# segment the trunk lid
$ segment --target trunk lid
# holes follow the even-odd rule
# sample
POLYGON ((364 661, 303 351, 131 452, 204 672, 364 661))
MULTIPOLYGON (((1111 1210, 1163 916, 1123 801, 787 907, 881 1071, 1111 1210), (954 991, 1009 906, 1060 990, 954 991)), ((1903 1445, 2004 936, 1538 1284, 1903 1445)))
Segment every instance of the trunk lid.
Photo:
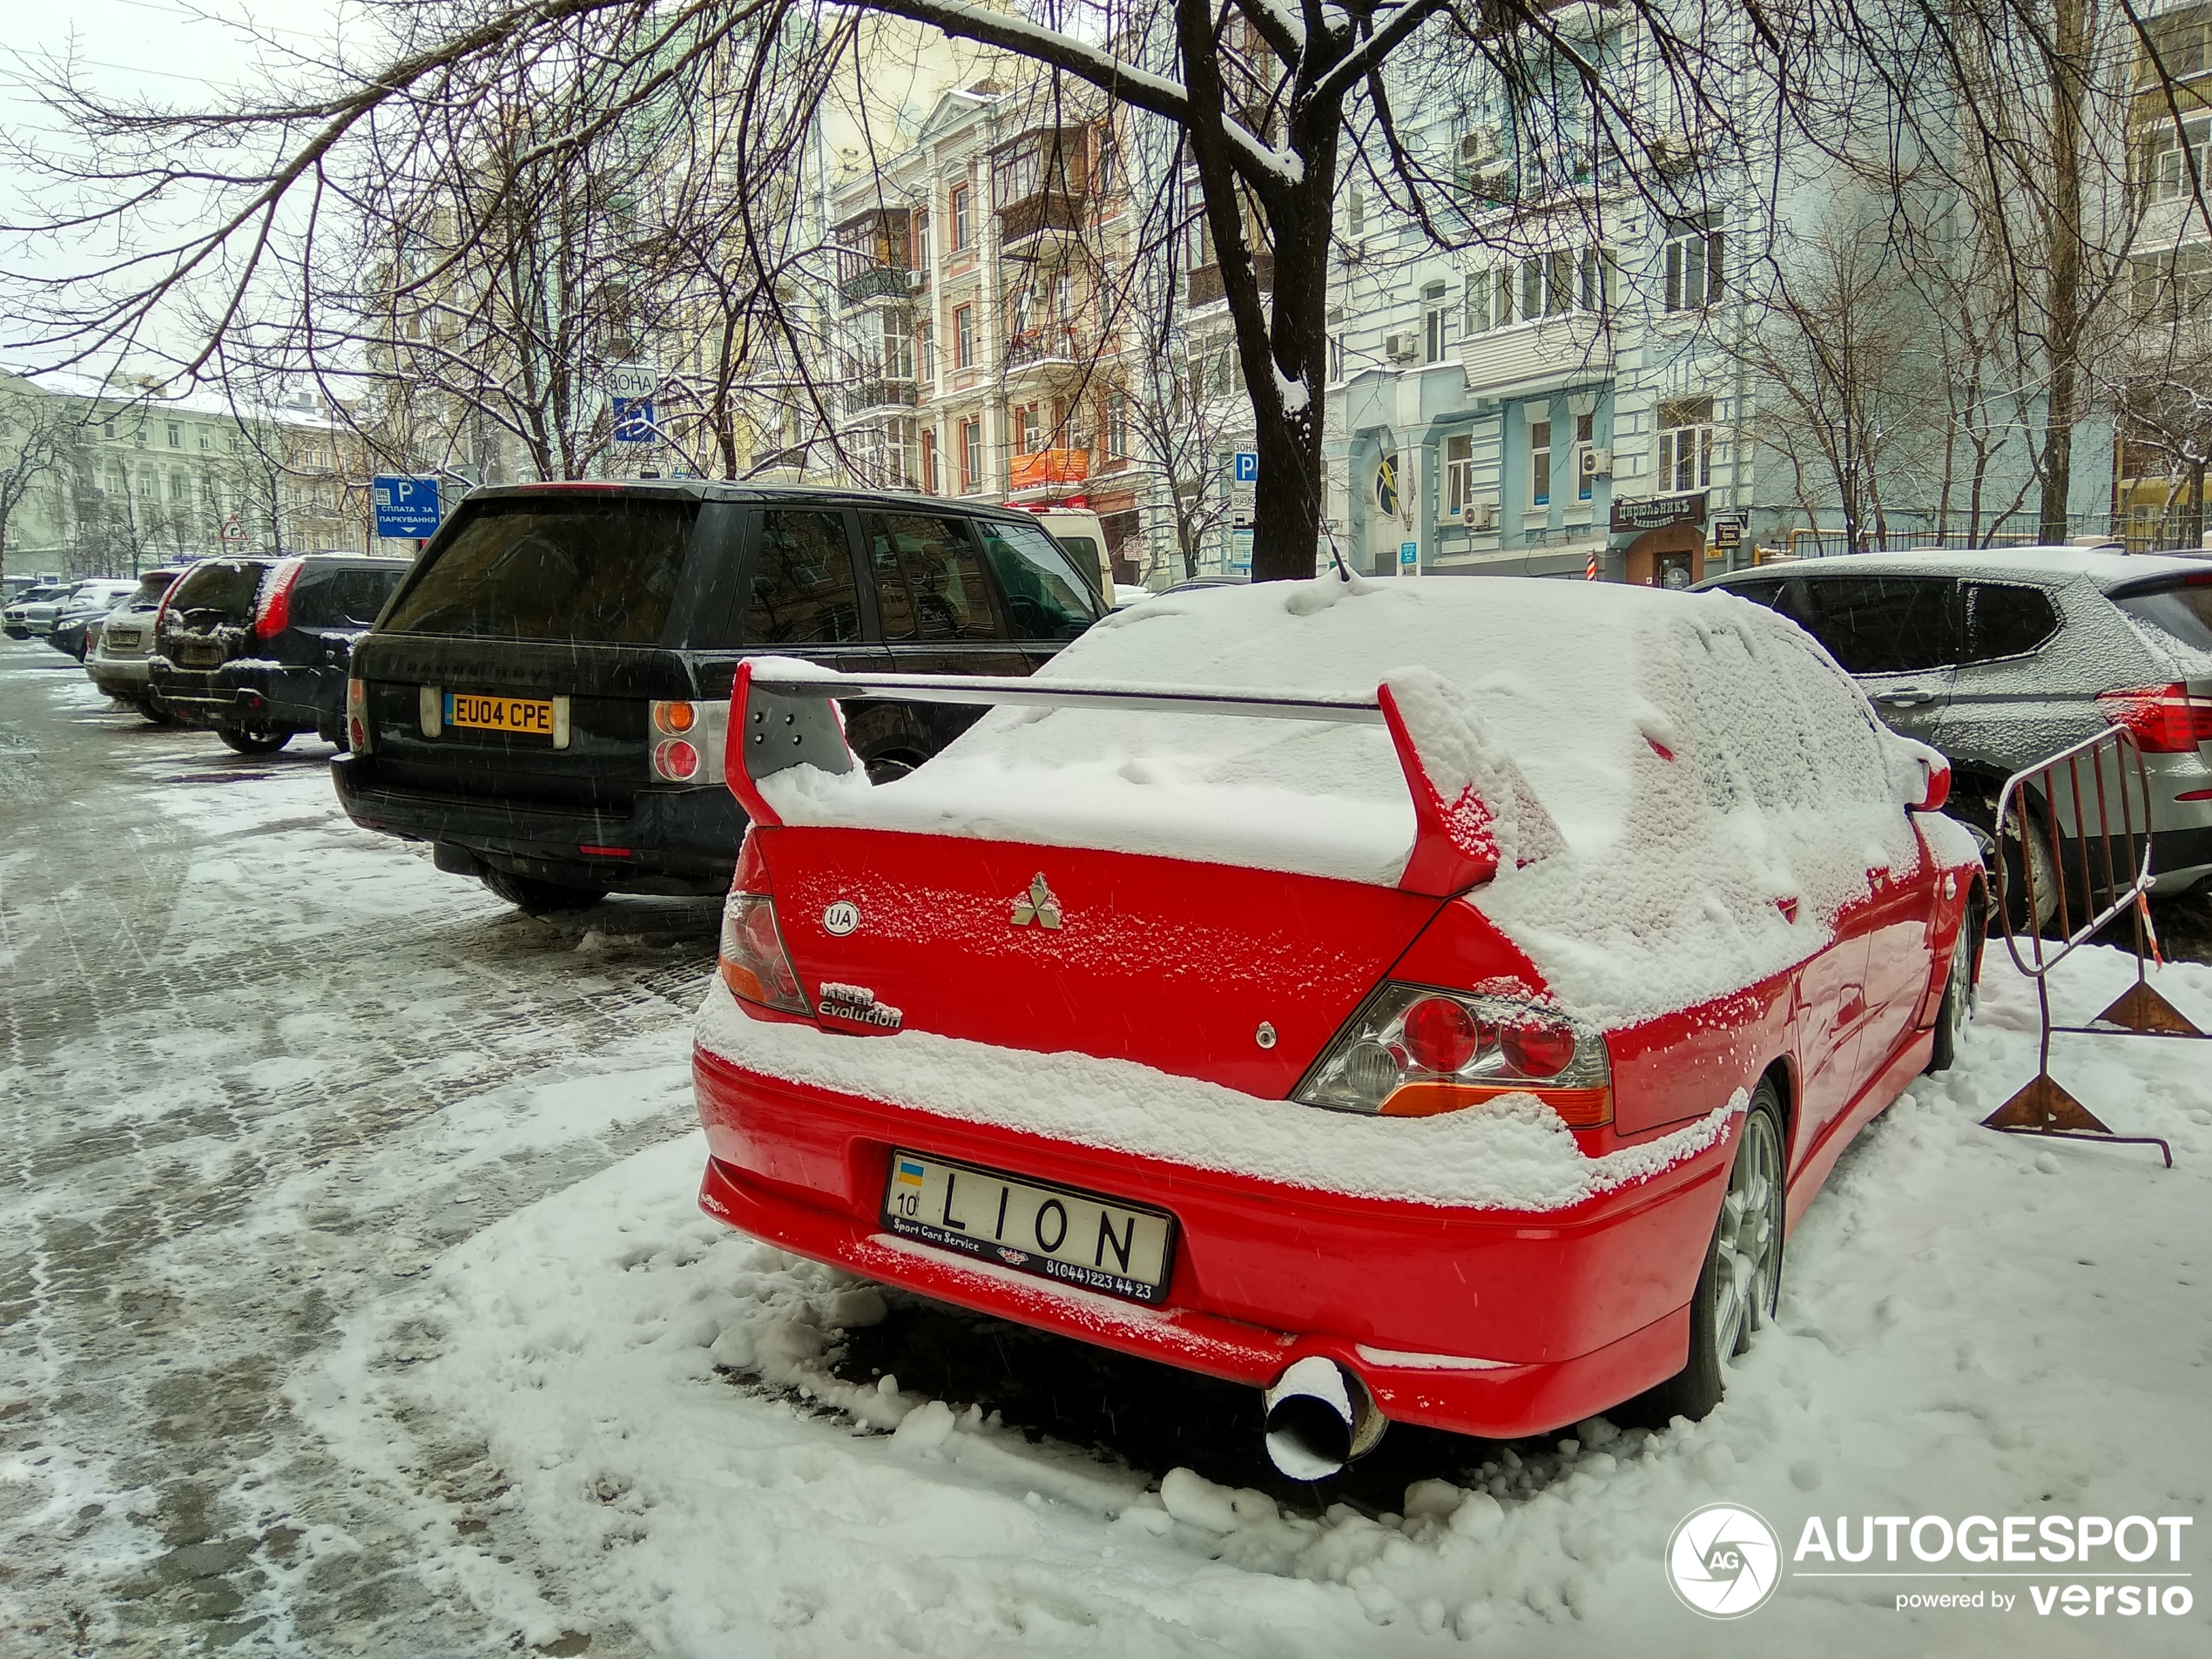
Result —
POLYGON ((266 561, 258 560, 210 560, 193 567, 178 583, 160 616, 159 631, 152 649, 179 670, 207 671, 246 652, 266 561))
MULTIPOLYGON (((807 996, 819 1009, 824 985, 858 988, 901 1015, 900 1027, 1035 1052, 1071 1051, 1129 1060, 1270 1098, 1285 1098, 1362 1000, 1443 907, 1444 899, 1348 880, 1108 851, 847 828, 785 826, 757 829, 783 936, 807 996)), ((824 1029, 864 1033, 874 1028, 822 1016, 824 1029)))

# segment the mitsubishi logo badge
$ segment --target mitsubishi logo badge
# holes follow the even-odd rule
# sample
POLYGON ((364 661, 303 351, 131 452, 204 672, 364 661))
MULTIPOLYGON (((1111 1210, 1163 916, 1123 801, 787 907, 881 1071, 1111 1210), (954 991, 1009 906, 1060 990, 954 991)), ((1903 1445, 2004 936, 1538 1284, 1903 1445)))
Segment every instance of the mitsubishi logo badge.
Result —
POLYGON ((1026 894, 1014 900, 1011 921, 1015 927, 1026 926, 1034 921, 1045 929, 1059 929, 1062 924, 1062 911, 1042 873, 1035 875, 1026 894))

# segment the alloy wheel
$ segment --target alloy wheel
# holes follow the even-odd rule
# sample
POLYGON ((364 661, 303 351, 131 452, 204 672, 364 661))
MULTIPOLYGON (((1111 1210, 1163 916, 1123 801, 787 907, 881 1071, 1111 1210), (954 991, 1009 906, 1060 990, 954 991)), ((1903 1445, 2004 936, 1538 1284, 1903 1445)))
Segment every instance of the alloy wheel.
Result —
POLYGON ((1716 1358, 1723 1360, 1748 1348, 1752 1332, 1770 1320, 1778 1291, 1783 1237, 1781 1160, 1778 1134, 1768 1112, 1755 1110, 1747 1115, 1722 1210, 1716 1244, 1716 1273, 1713 1333, 1716 1358))

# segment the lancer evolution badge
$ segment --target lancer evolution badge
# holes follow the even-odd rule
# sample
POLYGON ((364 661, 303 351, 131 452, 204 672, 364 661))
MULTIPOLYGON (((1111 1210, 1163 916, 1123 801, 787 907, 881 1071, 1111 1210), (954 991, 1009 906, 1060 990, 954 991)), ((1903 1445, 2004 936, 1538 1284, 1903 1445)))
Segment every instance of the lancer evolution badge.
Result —
POLYGON ((1062 912, 1042 873, 1035 875, 1026 894, 1014 901, 1010 923, 1017 927, 1027 926, 1033 921, 1045 929, 1059 929, 1062 924, 1062 912))

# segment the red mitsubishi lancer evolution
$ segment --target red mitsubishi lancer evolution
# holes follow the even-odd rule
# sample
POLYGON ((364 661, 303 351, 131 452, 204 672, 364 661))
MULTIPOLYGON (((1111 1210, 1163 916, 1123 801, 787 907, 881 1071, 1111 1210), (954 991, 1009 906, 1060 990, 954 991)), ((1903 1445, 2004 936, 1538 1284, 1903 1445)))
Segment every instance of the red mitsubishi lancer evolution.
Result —
POLYGON ((1496 1438, 1543 1433, 1653 1390, 1669 1411, 1702 1417, 1776 1304, 1786 1237, 1851 1137, 1924 1069, 1950 1064, 1979 970, 1981 867, 1970 835, 1939 813, 1950 782, 1940 757, 1884 729, 1853 683, 1787 618, 1726 596, 1494 578, 1376 583, 1333 577, 1166 596, 1114 614, 1029 679, 846 675, 793 659, 752 659, 734 690, 726 774, 750 817, 693 1061, 711 1156, 699 1202, 733 1227, 880 1282, 1264 1389, 1270 1453, 1293 1477, 1330 1474, 1399 1420, 1496 1438), (963 737, 909 776, 873 785, 843 743, 842 704, 879 698, 993 705, 963 737))

